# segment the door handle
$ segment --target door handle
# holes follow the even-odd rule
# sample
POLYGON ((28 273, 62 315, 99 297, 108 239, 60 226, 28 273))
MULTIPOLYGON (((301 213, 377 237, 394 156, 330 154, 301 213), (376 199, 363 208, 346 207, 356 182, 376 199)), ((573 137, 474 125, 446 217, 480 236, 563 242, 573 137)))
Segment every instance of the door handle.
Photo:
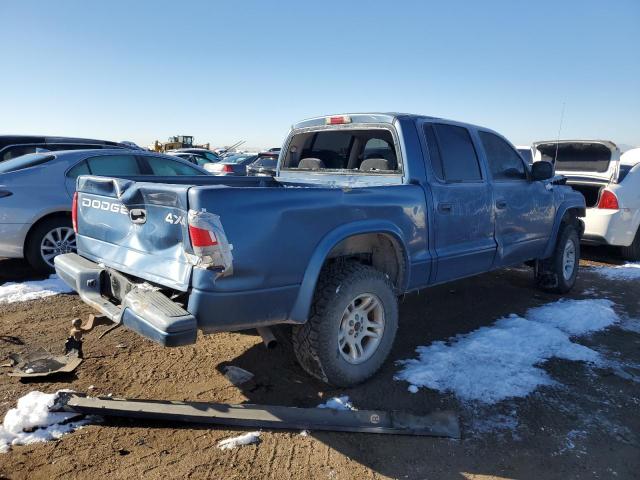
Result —
POLYGON ((501 210, 506 208, 507 206, 507 202, 503 200, 500 200, 496 201, 496 208, 501 210))
POLYGON ((452 212, 453 210, 453 204, 451 203, 439 203, 438 206, 438 211, 441 213, 448 214, 452 212))

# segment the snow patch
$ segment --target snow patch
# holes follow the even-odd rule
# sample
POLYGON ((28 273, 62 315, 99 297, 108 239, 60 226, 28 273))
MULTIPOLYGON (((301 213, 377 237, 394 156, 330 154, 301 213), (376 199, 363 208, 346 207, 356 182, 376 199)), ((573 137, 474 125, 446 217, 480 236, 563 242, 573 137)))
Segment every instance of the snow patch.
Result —
POLYGON ((218 446, 221 450, 234 449, 240 446, 258 443, 261 433, 260 431, 254 431, 239 436, 226 439, 222 440, 218 443, 218 446))
POLYGON ((403 368, 394 379, 407 381, 413 386, 430 388, 443 392, 452 392, 462 400, 490 404, 512 397, 524 397, 540 386, 557 384, 542 368, 537 365, 553 357, 576 361, 600 363, 600 356, 596 351, 571 341, 569 337, 591 333, 606 327, 619 320, 609 300, 597 299, 589 300, 563 300, 532 309, 527 314, 528 319, 513 315, 498 320, 491 326, 483 327, 468 334, 453 337, 447 342, 440 341, 417 348, 418 358, 398 362, 403 368))
POLYGON ((616 280, 640 280, 640 262, 630 262, 622 265, 614 266, 604 266, 592 267, 595 272, 609 279, 616 280))
POLYGON ((69 293, 73 291, 56 275, 51 275, 48 279, 37 281, 29 281, 21 283, 9 282, 0 286, 0 304, 5 303, 11 303, 32 300, 46 297, 62 293, 69 293))
POLYGON ((79 414, 63 412, 51 412, 50 410, 54 405, 60 391, 53 394, 48 394, 37 391, 32 391, 18 400, 16 407, 11 409, 6 413, 3 423, 0 427, 0 452, 4 453, 9 451, 11 445, 22 445, 58 439, 67 433, 72 432, 80 427, 89 423, 90 419, 86 418, 76 421, 70 422, 71 418, 76 418, 79 414))
POLYGON ((334 397, 321 404, 316 407, 318 408, 324 409, 345 410, 356 410, 350 401, 348 396, 343 396, 339 397, 334 397))

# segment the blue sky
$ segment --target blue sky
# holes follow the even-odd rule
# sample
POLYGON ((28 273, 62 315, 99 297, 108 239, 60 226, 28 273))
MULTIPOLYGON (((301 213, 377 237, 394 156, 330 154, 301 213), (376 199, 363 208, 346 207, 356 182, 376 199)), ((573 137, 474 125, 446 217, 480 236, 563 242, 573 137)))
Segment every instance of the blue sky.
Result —
POLYGON ((353 111, 400 111, 426 114, 475 123, 496 129, 518 144, 557 137, 562 103, 566 103, 562 137, 603 138, 630 145, 640 145, 640 0, 582 1, 352 1, 276 2, 235 0, 231 2, 195 1, 0 1, 0 56, 2 60, 0 133, 28 133, 85 136, 117 140, 129 139, 144 145, 175 134, 195 135, 196 141, 222 145, 243 139, 256 148, 279 145, 292 122, 312 116, 353 111))

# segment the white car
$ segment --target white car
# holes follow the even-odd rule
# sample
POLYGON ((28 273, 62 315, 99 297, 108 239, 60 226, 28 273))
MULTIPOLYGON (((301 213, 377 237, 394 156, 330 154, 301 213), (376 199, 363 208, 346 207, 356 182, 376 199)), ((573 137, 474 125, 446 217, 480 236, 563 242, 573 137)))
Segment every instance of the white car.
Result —
POLYGON ((583 243, 618 246, 625 258, 632 260, 640 260, 640 148, 632 149, 621 155, 617 146, 612 141, 596 140, 561 140, 538 142, 533 143, 534 161, 546 160, 554 162, 556 173, 567 177, 567 183, 585 196, 587 211, 584 219, 585 227, 583 243))

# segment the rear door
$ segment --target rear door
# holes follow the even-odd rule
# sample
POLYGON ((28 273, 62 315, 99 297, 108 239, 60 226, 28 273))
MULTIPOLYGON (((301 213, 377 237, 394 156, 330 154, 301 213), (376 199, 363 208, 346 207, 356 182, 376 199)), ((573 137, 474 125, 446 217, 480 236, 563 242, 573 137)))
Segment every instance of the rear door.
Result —
POLYGON ((492 181, 494 199, 492 207, 495 214, 496 230, 495 236, 498 246, 498 254, 496 258, 496 266, 509 265, 540 257, 543 252, 550 236, 555 216, 555 208, 552 184, 548 181, 530 181, 528 170, 522 158, 514 148, 502 138, 492 132, 479 130, 478 134, 492 181))
POLYGON ((496 249, 490 185, 487 180, 477 154, 468 129, 457 125, 442 123, 423 123, 423 132, 427 143, 431 175, 430 188, 432 193, 434 206, 433 219, 434 230, 433 235, 434 247, 437 258, 437 266, 434 281, 438 283, 487 271, 492 265, 496 249))

